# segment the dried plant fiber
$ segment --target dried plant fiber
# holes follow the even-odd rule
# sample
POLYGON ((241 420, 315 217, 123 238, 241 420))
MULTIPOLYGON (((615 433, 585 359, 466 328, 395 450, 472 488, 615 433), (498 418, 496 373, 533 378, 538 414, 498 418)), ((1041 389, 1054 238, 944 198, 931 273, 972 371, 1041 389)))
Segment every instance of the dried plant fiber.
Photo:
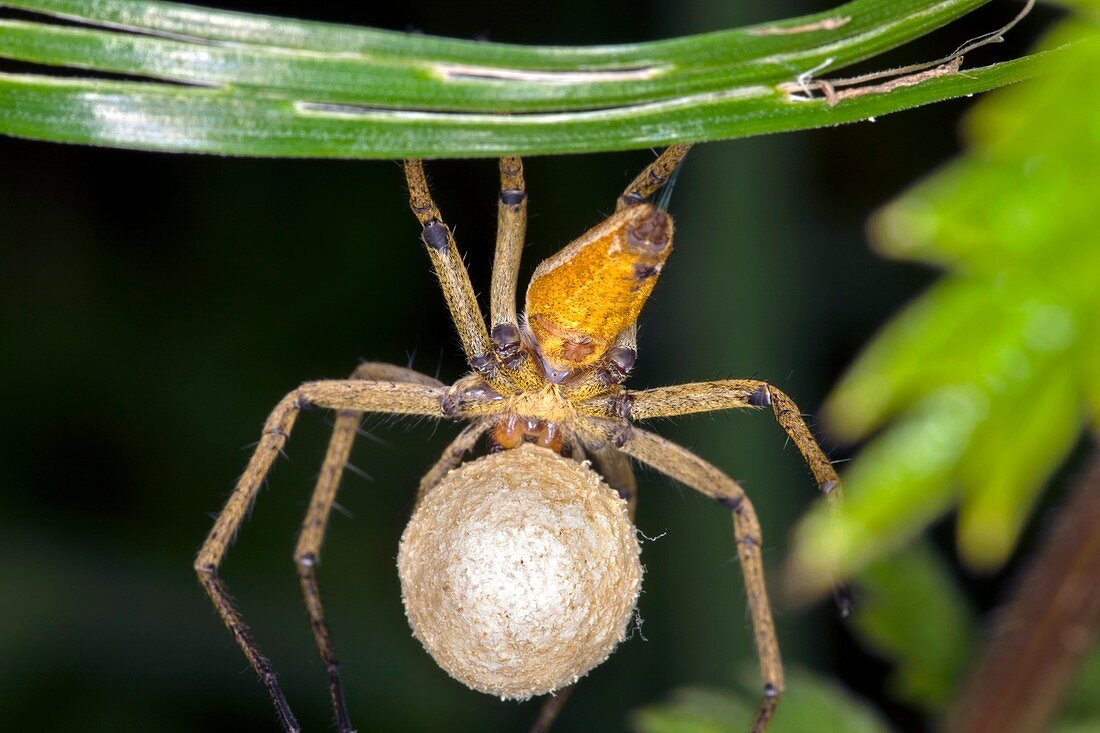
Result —
POLYGON ((469 462, 450 472, 420 504, 403 534, 397 559, 406 613, 415 635, 443 669, 471 688, 507 699, 524 699, 568 686, 603 661, 623 638, 633 615, 642 576, 637 537, 624 500, 588 467, 543 448, 528 444, 469 462))

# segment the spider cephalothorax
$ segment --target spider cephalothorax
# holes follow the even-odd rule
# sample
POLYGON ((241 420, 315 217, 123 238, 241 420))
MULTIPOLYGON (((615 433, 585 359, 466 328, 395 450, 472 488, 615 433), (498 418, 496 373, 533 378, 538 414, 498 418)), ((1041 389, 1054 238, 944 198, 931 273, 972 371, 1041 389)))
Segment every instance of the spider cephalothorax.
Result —
POLYGON ((411 204, 472 372, 450 386, 406 368, 365 362, 348 379, 306 383, 283 398, 268 419, 259 445, 198 555, 195 570, 221 616, 269 692, 285 731, 300 731, 271 668, 249 636, 217 573, 227 548, 303 407, 336 410, 334 432, 294 555, 315 639, 326 669, 339 731, 353 732, 315 571, 329 514, 361 417, 368 412, 426 416, 468 423, 420 482, 414 513, 402 539, 398 561, 407 615, 416 635, 444 669, 471 687, 503 697, 522 698, 554 691, 536 726, 545 731, 574 681, 604 659, 622 638, 633 613, 642 574, 632 517, 636 494, 631 457, 713 498, 731 514, 761 668, 763 697, 751 730, 763 732, 783 690, 782 667, 763 577, 759 526, 750 501, 737 483, 697 455, 635 425, 646 419, 715 410, 768 407, 806 461, 822 494, 839 500, 838 476, 788 396, 760 380, 724 380, 633 391, 622 386, 636 359, 635 322, 672 248, 672 217, 646 200, 668 180, 689 146, 670 147, 626 188, 615 213, 537 267, 528 288, 523 319, 517 314, 516 279, 525 232, 527 201, 520 159, 502 158, 497 240, 487 325, 450 231, 432 200, 420 161, 404 164, 411 204), (465 462, 485 435, 486 456, 465 462))

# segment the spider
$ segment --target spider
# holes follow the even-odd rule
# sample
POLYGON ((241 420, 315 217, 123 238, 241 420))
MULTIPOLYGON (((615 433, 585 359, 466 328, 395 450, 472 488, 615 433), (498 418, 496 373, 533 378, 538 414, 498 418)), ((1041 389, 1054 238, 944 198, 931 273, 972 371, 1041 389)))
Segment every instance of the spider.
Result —
MULTIPOLYGON (((451 232, 431 197, 421 161, 408 159, 404 165, 412 210, 422 227, 421 238, 436 273, 471 371, 450 386, 406 368, 374 362, 363 363, 345 380, 307 382, 285 396, 268 417, 257 447, 197 556, 195 570, 219 615, 271 696, 282 727, 289 732, 300 730, 269 663, 252 640, 218 573, 228 547, 303 409, 316 407, 336 411, 334 430, 297 544, 296 565, 315 641, 326 670, 338 730, 352 733, 332 640, 324 615, 316 570, 330 510, 362 416, 366 413, 412 415, 469 422, 421 481, 408 536, 421 508, 435 505, 435 491, 458 482, 459 510, 441 509, 445 519, 470 516, 462 497, 482 483, 520 476, 509 489, 564 481, 589 486, 574 491, 617 493, 608 511, 632 518, 636 489, 630 459, 653 468, 714 499, 731 514, 762 678, 762 696, 751 730, 763 733, 784 689, 783 670, 763 574, 760 528, 750 499, 734 480, 690 451, 636 425, 639 421, 705 411, 768 408, 802 455, 821 493, 833 503, 839 502, 839 477, 790 398, 770 383, 751 379, 718 380, 634 391, 622 387, 636 360, 636 320, 671 250, 674 226, 668 212, 648 201, 678 168, 691 146, 666 148, 623 192, 612 215, 539 266, 531 279, 522 318, 516 312, 516 281, 526 226, 526 196, 522 162, 517 156, 499 159, 498 227, 487 326, 451 232), (485 435, 489 453, 470 462, 465 459, 485 435)), ((509 692, 486 683, 464 681, 479 689, 517 698, 552 691, 534 729, 546 730, 577 678, 603 659, 620 639, 636 598, 638 576, 626 572, 627 604, 613 612, 610 636, 582 668, 564 672, 564 679, 509 692)), ((417 627, 403 566, 402 577, 407 612, 416 634, 440 661, 428 638, 435 630, 417 627)), ((634 550, 627 548, 623 568, 638 561, 632 523, 626 520, 634 550)), ((543 660, 520 656, 518 668, 538 667, 543 660)), ((510 579, 489 578, 490 584, 514 586, 510 579)), ((448 580, 428 594, 449 591, 448 580)), ((494 521, 491 513, 473 522, 494 521)))

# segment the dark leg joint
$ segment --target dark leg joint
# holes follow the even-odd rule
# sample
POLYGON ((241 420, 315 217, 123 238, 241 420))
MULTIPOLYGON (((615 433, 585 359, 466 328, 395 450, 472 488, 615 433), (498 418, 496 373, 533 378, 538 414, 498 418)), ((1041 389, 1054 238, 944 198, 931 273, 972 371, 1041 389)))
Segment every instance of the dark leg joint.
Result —
POLYGON ((755 407, 764 407, 772 404, 771 394, 768 390, 766 385, 762 385, 752 392, 748 398, 748 403, 755 407))
POLYGON ((629 192, 620 197, 619 202, 620 207, 623 208, 640 204, 644 202, 644 197, 635 192, 629 192))
POLYGON ((448 248, 450 237, 450 233, 446 225, 436 219, 432 219, 425 224, 422 230, 421 238, 425 245, 437 251, 442 251, 448 248))
POLYGON ((496 370, 496 364, 492 354, 483 354, 472 357, 469 363, 473 370, 483 377, 487 378, 493 375, 496 370))
POLYGON ((821 485, 820 489, 823 494, 827 496, 831 494, 834 490, 835 491, 839 484, 835 481, 826 481, 821 485))
POLYGON ((624 425, 616 428, 611 436, 613 445, 619 448, 623 447, 632 437, 632 428, 628 425, 624 425))
POLYGON ((737 496, 735 497, 721 497, 717 499, 718 503, 729 510, 739 513, 744 500, 744 496, 737 496))
POLYGON ((747 547, 760 547, 760 541, 755 537, 750 535, 746 535, 738 540, 739 543, 747 547))
POLYGON ((440 408, 443 415, 449 418, 457 418, 461 407, 461 401, 456 393, 448 392, 440 399, 440 408))
POLYGON ((635 350, 627 347, 615 347, 608 351, 599 369, 598 374, 603 383, 609 386, 623 383, 631 372, 637 357, 635 350))
POLYGON ((607 398, 607 402, 609 413, 628 423, 632 422, 632 399, 625 391, 607 398))
POLYGON ((514 208, 519 206, 528 197, 524 191, 516 189, 508 189, 500 193, 500 202, 506 206, 514 208))
POLYGON ((770 698, 775 698, 779 696, 780 692, 776 686, 771 683, 765 683, 764 688, 764 693, 765 697, 770 698))
POLYGON ((308 410, 314 407, 314 402, 304 395, 299 393, 296 397, 294 406, 297 410, 302 411, 308 410))
POLYGON ((525 358, 521 343, 521 337, 518 327, 511 323, 501 323, 494 326, 491 333, 492 348, 495 355, 501 364, 510 369, 517 369, 525 358))
POLYGON ((315 553, 309 552, 311 553, 306 553, 296 558, 296 563, 303 568, 313 568, 316 564, 318 559, 315 553))

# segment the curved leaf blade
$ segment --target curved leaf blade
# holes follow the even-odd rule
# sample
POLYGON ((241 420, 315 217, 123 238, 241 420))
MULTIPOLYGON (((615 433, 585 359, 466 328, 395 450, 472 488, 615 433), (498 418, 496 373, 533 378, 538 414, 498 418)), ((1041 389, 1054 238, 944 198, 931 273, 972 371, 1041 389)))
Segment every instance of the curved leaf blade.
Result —
POLYGON ((113 28, 186 39, 295 49, 325 54, 356 55, 473 64, 503 65, 529 69, 578 70, 631 67, 645 64, 676 63, 697 67, 729 65, 798 50, 802 55, 796 59, 814 66, 829 55, 845 59, 845 47, 853 42, 864 50, 862 59, 922 35, 982 5, 990 0, 856 0, 828 11, 779 22, 652 42, 585 47, 533 46, 479 42, 242 13, 154 0, 7 0, 0 5, 113 28), (807 51, 815 47, 839 41, 844 45, 807 51), (790 32, 822 25, 822 30, 790 32))
POLYGON ((0 133, 42 140, 164 151, 254 156, 354 158, 451 157, 594 152, 721 139, 842 124, 997 87, 1041 73, 1052 51, 952 75, 938 76, 884 93, 860 95, 831 106, 823 100, 800 101, 773 87, 754 86, 605 110, 521 115, 435 113, 320 105, 255 94, 239 88, 214 89, 157 84, 0 74, 0 133))

